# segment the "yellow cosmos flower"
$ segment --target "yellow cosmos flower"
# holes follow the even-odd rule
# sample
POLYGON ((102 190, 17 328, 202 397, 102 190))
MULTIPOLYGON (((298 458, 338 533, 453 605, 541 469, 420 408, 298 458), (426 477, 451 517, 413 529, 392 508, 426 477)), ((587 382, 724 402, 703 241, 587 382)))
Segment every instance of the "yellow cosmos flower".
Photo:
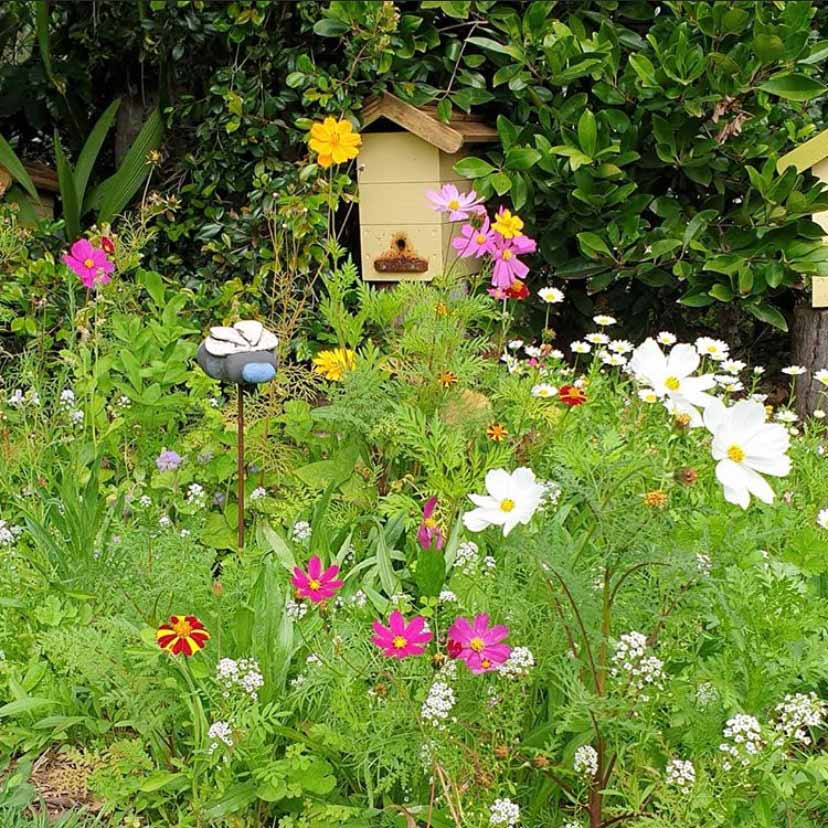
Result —
POLYGON ((510 211, 502 208, 496 215, 495 220, 491 227, 505 239, 510 239, 522 235, 523 221, 518 215, 512 215, 510 211))
POLYGON ((339 164, 357 157, 361 143, 361 136, 353 131, 352 123, 346 119, 336 120, 329 115, 321 122, 317 122, 312 125, 308 142, 311 150, 317 154, 317 163, 325 169, 333 164, 339 164))
POLYGON ((340 381, 346 372, 354 369, 356 362, 356 353, 348 348, 336 348, 321 352, 313 358, 314 371, 332 381, 340 381))

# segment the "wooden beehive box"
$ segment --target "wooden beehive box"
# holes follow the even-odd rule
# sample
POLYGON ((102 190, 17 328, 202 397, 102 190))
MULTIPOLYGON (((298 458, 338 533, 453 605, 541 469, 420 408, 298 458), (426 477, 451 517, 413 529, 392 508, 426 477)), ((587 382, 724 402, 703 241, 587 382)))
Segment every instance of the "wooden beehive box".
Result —
MULTIPOLYGON (((777 172, 782 173, 788 166, 794 166, 799 173, 809 169, 813 175, 824 182, 828 182, 828 129, 785 155, 777 163, 777 172)), ((812 281, 812 298, 811 307, 816 308, 828 308, 828 276, 813 276, 812 281)), ((828 234, 828 212, 814 213, 812 217, 828 234)))
POLYGON ((33 220, 39 218, 52 219, 54 215, 54 194, 59 192, 59 187, 57 175, 54 170, 41 163, 23 165, 38 193, 39 201, 34 201, 21 187, 17 186, 10 173, 6 168, 0 165, 0 199, 4 198, 21 203, 21 214, 25 219, 26 215, 33 220))
POLYGON ((434 108, 416 108, 387 93, 366 103, 363 112, 363 125, 368 126, 382 118, 402 128, 397 131, 364 131, 358 165, 361 260, 363 278, 368 281, 431 280, 434 276, 451 268, 454 273, 470 273, 480 269, 481 261, 473 258, 458 260, 450 242, 453 233, 458 234, 461 223, 449 223, 445 215, 433 210, 426 193, 452 182, 462 191, 470 190, 470 182, 453 171, 454 164, 468 152, 467 143, 497 141, 497 131, 469 115, 456 115, 447 125, 437 118, 434 108))

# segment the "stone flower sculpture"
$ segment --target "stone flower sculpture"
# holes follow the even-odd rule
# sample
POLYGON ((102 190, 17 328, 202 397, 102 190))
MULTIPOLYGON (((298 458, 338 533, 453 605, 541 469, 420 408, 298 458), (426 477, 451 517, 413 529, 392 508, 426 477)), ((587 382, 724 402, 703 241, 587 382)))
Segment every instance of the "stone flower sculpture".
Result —
POLYGON ((236 323, 231 327, 215 326, 210 329, 210 335, 199 347, 196 358, 198 363, 208 376, 221 380, 238 384, 258 384, 270 381, 275 377, 277 362, 274 350, 278 344, 277 336, 264 328, 260 322, 252 320, 244 320, 236 323))

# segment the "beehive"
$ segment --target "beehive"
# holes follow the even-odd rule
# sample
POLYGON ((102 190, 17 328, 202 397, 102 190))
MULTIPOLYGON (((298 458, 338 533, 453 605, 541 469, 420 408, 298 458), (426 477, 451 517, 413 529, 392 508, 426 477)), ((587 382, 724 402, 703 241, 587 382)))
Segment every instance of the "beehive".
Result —
POLYGON ((469 151, 464 146, 470 142, 497 140, 497 131, 468 116, 455 116, 448 125, 440 121, 433 109, 416 108, 386 93, 366 104, 362 123, 367 126, 383 117, 400 127, 401 131, 365 132, 358 162, 361 261, 363 278, 369 281, 429 280, 441 272, 468 273, 479 269, 481 262, 473 258, 458 260, 450 242, 453 235, 459 233, 460 223, 449 223, 445 215, 434 211, 425 193, 452 182, 462 191, 470 189, 470 183, 454 172, 454 164, 469 151))

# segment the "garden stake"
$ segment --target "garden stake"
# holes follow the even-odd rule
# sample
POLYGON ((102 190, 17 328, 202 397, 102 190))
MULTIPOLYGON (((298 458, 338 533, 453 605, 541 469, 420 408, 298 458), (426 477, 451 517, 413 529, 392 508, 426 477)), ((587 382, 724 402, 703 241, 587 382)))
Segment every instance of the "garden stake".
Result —
POLYGON ((243 552, 245 531, 244 520, 245 463, 244 458, 244 390, 246 385, 255 385, 271 381, 276 375, 277 358, 275 352, 278 342, 276 335, 264 329, 260 322, 252 320, 242 320, 231 327, 217 326, 210 328, 210 335, 199 347, 196 360, 208 376, 236 384, 238 390, 237 403, 237 537, 238 551, 243 552))
POLYGON ((244 543, 244 497, 245 475, 244 450, 244 386, 239 383, 238 388, 237 413, 237 461, 238 493, 237 497, 238 509, 238 546, 239 552, 243 551, 244 543))

